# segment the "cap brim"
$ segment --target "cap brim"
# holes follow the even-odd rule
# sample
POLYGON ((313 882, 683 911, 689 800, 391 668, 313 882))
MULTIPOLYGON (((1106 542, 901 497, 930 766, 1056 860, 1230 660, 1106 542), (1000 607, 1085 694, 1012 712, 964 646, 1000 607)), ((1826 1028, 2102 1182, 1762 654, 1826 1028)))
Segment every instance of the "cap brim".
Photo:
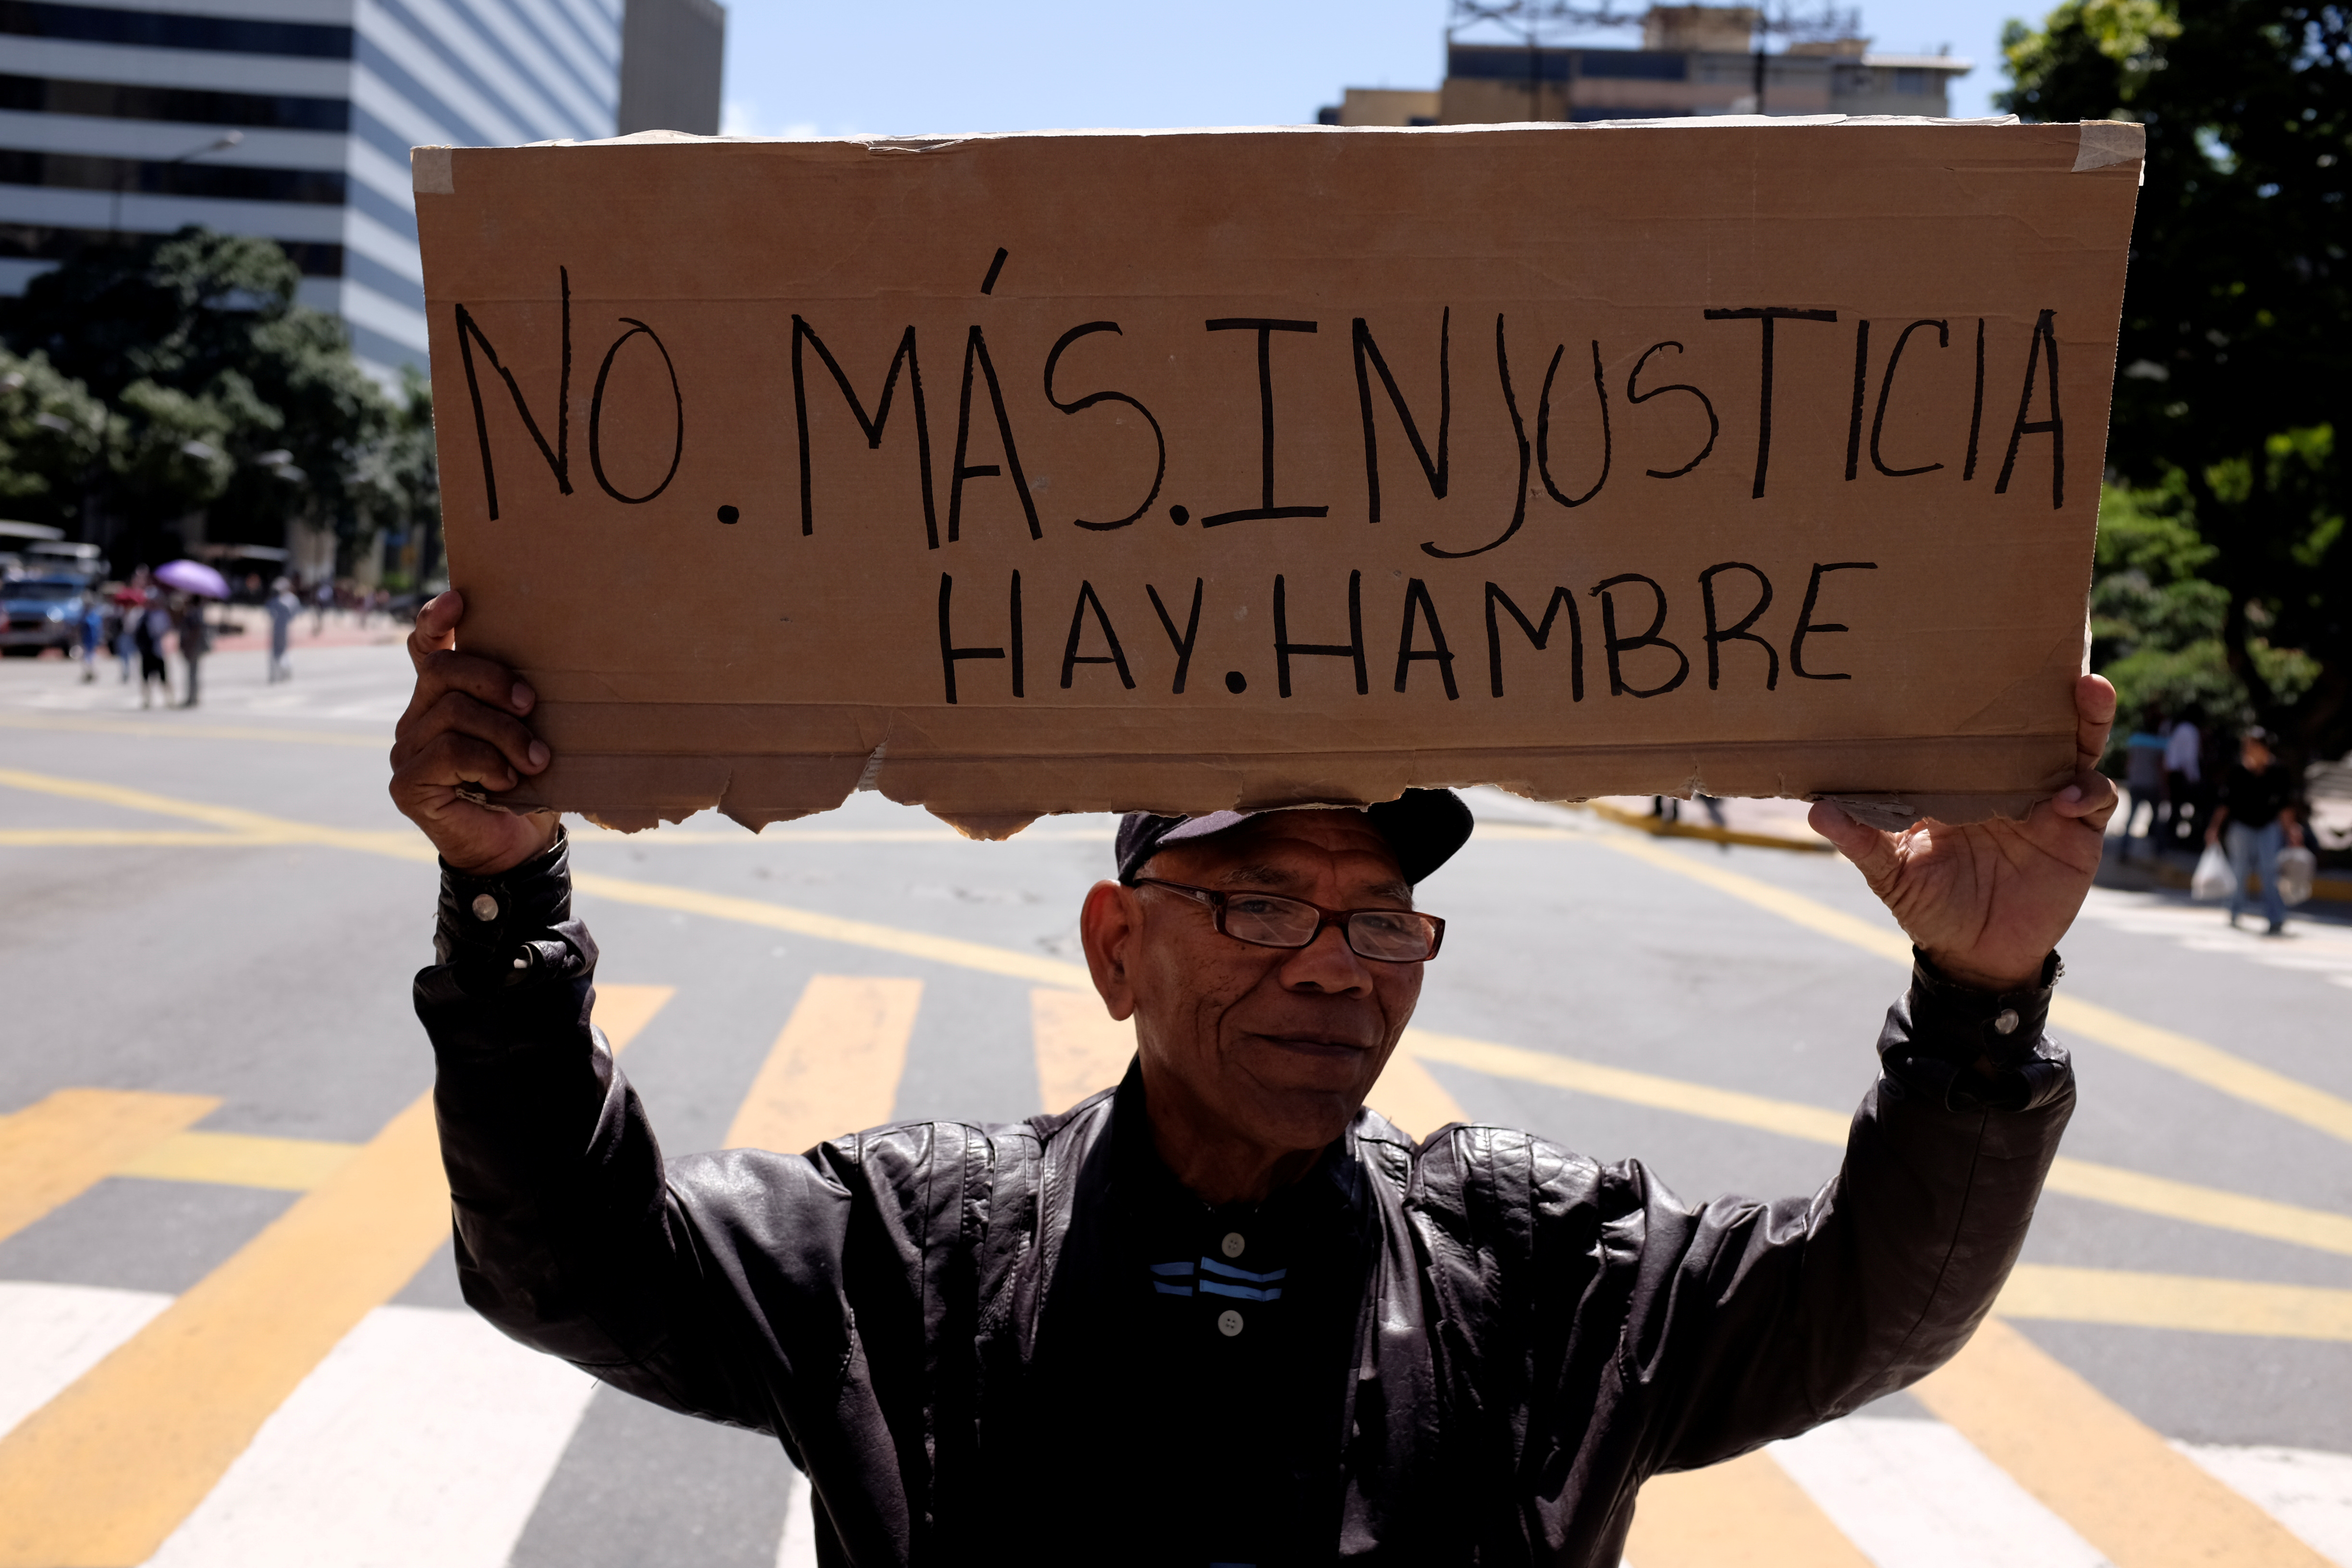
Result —
MULTIPOLYGON (((1391 846, 1405 880, 1415 885, 1444 865, 1470 837, 1475 821, 1467 805, 1450 789, 1410 789, 1397 799, 1360 808, 1339 807, 1327 809, 1360 809, 1391 846)), ((1130 816, 1120 834, 1119 881, 1131 883, 1152 857, 1168 845, 1211 837, 1271 812, 1225 811, 1177 819, 1130 816)))

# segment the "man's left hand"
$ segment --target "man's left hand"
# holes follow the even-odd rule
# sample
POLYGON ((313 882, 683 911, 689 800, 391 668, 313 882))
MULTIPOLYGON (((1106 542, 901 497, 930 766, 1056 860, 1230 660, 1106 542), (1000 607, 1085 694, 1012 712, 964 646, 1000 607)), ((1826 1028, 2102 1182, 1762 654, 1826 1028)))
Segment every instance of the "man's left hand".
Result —
POLYGON ((1936 967, 1955 982, 1998 993, 2037 985, 2045 960, 2079 910, 2101 860, 2105 829, 2119 798, 2115 785, 2096 770, 2116 706, 2116 692, 2104 677, 2084 676, 2075 683, 2078 768, 2070 784, 2016 821, 1995 819, 1958 826, 1926 820, 1898 834, 1871 829, 1825 801, 1811 812, 1811 826, 1856 865, 1912 940, 1936 967))

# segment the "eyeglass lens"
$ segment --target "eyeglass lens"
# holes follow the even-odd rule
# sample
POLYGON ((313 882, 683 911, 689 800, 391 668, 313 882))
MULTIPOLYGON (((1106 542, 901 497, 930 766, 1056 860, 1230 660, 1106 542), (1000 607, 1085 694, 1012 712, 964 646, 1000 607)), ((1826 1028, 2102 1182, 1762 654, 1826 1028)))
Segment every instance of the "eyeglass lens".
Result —
MULTIPOLYGON (((1243 942, 1290 949, 1311 942, 1321 921, 1321 913, 1312 905, 1271 895, 1228 896, 1224 910, 1226 933, 1243 942)), ((1361 956, 1385 962, 1416 962, 1428 957, 1433 942, 1430 921, 1413 911, 1360 910, 1349 914, 1345 932, 1349 946, 1361 956)))

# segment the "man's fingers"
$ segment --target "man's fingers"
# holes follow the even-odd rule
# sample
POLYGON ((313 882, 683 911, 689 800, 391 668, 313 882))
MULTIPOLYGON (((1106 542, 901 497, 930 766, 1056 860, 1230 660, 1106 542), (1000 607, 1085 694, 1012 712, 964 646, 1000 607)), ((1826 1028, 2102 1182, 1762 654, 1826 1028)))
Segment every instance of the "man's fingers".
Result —
POLYGON ((2079 771, 2072 783, 2052 798, 2050 805, 2061 816, 2088 820, 2093 826, 2103 829, 2108 817, 2119 804, 2120 796, 2113 782, 2094 769, 2079 771))
POLYGON ((460 733, 488 742, 496 746, 519 773, 529 774, 543 771, 550 758, 549 749, 518 719, 497 710, 460 691, 445 691, 395 744, 395 762, 429 745, 443 732, 460 733))
POLYGON ((477 784, 494 794, 511 789, 521 776, 499 747, 485 740, 457 731, 444 731, 415 750, 394 770, 393 791, 396 800, 405 790, 452 786, 462 784, 477 784))
POLYGON ((1897 865, 1892 837, 1859 822, 1830 801, 1815 802, 1809 814, 1809 824, 1860 869, 1874 890, 1896 870, 1897 865))
POLYGON ((421 675, 428 654, 453 647, 455 631, 464 614, 463 596, 453 588, 421 605, 406 645, 413 663, 421 675))
POLYGON ((429 712, 447 693, 460 693, 494 710, 521 716, 529 713, 536 704, 536 693, 504 665, 479 656, 445 650, 427 652, 420 661, 417 683, 404 726, 429 712))
POLYGON ((2104 756, 2117 704, 2116 693, 2111 683, 2103 676, 2086 675, 2077 679, 2074 692, 2078 725, 2077 735, 2078 766, 2084 770, 2095 770, 2104 756))

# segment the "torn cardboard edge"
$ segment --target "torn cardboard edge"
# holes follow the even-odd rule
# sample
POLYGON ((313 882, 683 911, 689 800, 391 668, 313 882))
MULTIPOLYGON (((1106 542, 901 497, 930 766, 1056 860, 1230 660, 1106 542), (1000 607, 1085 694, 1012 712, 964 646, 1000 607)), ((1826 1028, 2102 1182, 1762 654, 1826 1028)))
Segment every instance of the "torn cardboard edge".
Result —
POLYGON ((1624 746, 1571 751, 1486 751, 1151 757, 1102 755, 1051 759, 1063 784, 1010 812, 992 805, 1005 796, 994 775, 1035 768, 1040 759, 932 755, 887 757, 887 742, 867 752, 743 754, 564 753, 553 772, 522 783, 502 798, 511 809, 569 811, 618 831, 638 831, 713 809, 751 830, 829 811, 866 789, 926 810, 971 837, 1006 838, 1043 816, 1141 809, 1168 815, 1315 805, 1363 806, 1414 788, 1489 784, 1533 801, 1571 802, 1612 795, 1728 795, 1834 801, 1869 825, 1895 831, 1926 817, 1954 824, 2022 816, 2073 778, 2072 734, 1954 739, 1885 742, 1912 757, 1914 777, 1946 771, 1938 753, 2005 753, 2007 776, 2039 777, 2032 788, 1874 787, 1861 781, 1880 769, 1864 745, 1844 768, 1854 784, 1790 788, 1792 776, 1821 775, 1816 748, 1801 744, 1624 746))
MULTIPOLYGON (((1962 118, 1827 114, 1811 116, 1725 115, 1628 119, 1575 122, 1531 121, 1455 126, 1274 126, 1045 129, 1034 131, 856 136, 822 138, 709 136, 659 129, 600 139, 557 139, 524 143, 527 147, 576 149, 672 145, 856 144, 873 152, 931 153, 974 142, 1029 138, 1261 134, 1268 132, 1352 135, 1448 135, 1501 131, 1591 132, 1634 129, 1661 130, 1789 129, 1830 126, 1874 127, 2005 127, 2022 123, 2016 115, 1962 118)), ((2074 171, 2084 172, 2144 157, 2146 128, 2135 121, 2079 121, 2082 140, 2074 171)), ((429 144, 411 148, 414 191, 419 195, 455 195, 453 145, 429 144)))

